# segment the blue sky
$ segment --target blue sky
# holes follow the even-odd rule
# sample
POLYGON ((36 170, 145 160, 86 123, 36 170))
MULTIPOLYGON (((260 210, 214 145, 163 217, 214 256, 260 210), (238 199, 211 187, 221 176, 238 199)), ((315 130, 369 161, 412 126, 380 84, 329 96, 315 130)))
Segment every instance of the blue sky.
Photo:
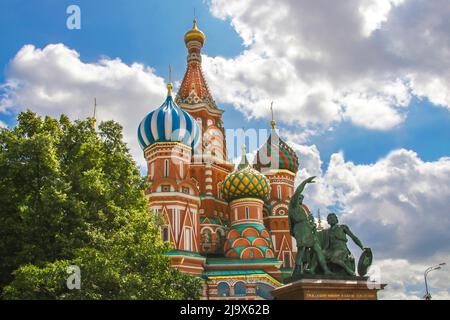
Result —
MULTIPOLYGON (((99 101, 99 113, 123 123, 127 140, 137 161, 143 160, 135 138, 135 131, 141 118, 162 103, 170 63, 174 81, 181 81, 186 68, 186 50, 182 36, 191 27, 195 8, 198 25, 206 33, 203 67, 213 95, 224 112, 223 119, 226 128, 268 129, 270 119, 269 104, 273 99, 278 125, 299 154, 302 171, 297 179, 310 175, 319 175, 319 181, 306 198, 312 209, 336 209, 344 221, 352 225, 358 234, 371 242, 392 289, 386 297, 416 298, 420 295, 421 277, 412 277, 425 266, 448 258, 450 218, 447 213, 450 201, 450 69, 448 53, 450 49, 450 9, 444 0, 429 1, 417 0, 358 0, 351 5, 340 2, 281 0, 277 2, 254 0, 169 1, 71 0, 2 0, 0 7, 0 121, 10 126, 14 125, 17 112, 29 107, 41 114, 57 115, 64 112, 75 118, 89 115, 94 95, 99 101), (81 8, 81 30, 68 30, 66 8, 74 4, 81 8), (35 92, 41 89, 56 99, 47 101, 35 92), (61 103, 56 101, 60 92, 71 98, 61 103), (60 66, 59 61, 72 61, 70 66, 60 66), (152 69, 133 68, 134 62, 152 69), (17 79, 21 84, 21 88, 11 88, 17 79), (117 57, 122 63, 111 64, 117 57), (93 85, 86 87, 86 81, 93 81, 93 85), (23 51, 27 44, 34 46, 23 51), (61 43, 61 47, 48 46, 61 43)), ((450 280, 447 273, 431 284, 443 299, 450 297, 445 281, 450 280)))
MULTIPOLYGON (((139 62, 154 68, 159 76, 168 79, 168 64, 172 65, 174 80, 181 80, 185 70, 185 60, 186 52, 182 38, 186 30, 191 27, 194 8, 200 25, 207 35, 207 41, 203 52, 211 56, 234 57, 245 49, 239 36, 227 20, 221 20, 213 17, 203 1, 157 1, 135 0, 124 5, 123 1, 100 0, 94 1, 77 1, 47 0, 39 1, 39 6, 31 6, 25 1, 6 0, 1 2, 0 21, 0 31, 3 40, 0 44, 0 64, 4 72, 0 73, 0 81, 3 83, 8 64, 24 44, 32 44, 41 48, 51 43, 63 43, 79 52, 83 62, 93 62, 104 56, 112 58, 118 57, 126 63, 139 62), (66 8, 72 4, 79 5, 82 11, 82 30, 68 30, 65 25, 67 17, 66 8)), ((362 128, 346 123, 338 124, 333 132, 326 132, 311 138, 308 142, 316 144, 321 152, 325 168, 330 155, 340 150, 344 151, 347 159, 355 163, 371 163, 386 155, 390 150, 403 147, 418 152, 422 159, 430 161, 450 154, 450 113, 446 110, 432 106, 427 99, 414 99, 408 112, 407 120, 399 126, 387 132, 362 128)), ((267 128, 268 119, 247 120, 228 103, 220 106, 225 109, 224 122, 228 128, 267 128)), ((0 113, 0 120, 8 124, 14 124, 14 115, 0 113)), ((157 106, 149 105, 149 110, 157 106)), ((295 130, 295 126, 285 126, 295 130)), ((279 123, 279 127, 283 127, 283 123, 279 123)))

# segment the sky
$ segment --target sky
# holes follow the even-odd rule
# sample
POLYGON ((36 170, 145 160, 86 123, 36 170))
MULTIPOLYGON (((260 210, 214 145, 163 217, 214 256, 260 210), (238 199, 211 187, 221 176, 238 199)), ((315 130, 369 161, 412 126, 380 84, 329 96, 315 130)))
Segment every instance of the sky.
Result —
MULTIPOLYGON (((297 182, 310 175, 317 175, 317 183, 308 189, 305 201, 314 212, 336 211, 341 221, 349 225, 365 244, 373 249, 375 257, 374 269, 388 285, 380 297, 386 299, 419 299, 424 295, 423 272, 428 266, 450 260, 450 6, 447 0, 356 0, 351 2, 318 0, 251 0, 169 1, 71 0, 3 0, 0 4, 0 126, 14 126, 17 113, 28 108, 43 115, 59 116, 63 112, 75 120, 92 116, 94 98, 98 98, 98 120, 115 119, 123 125, 125 139, 136 162, 145 170, 145 163, 135 135, 138 124, 145 115, 162 104, 171 66, 176 91, 185 71, 187 53, 183 40, 184 33, 191 28, 194 13, 207 38, 203 51, 203 70, 215 100, 225 112, 223 118, 226 129, 268 129, 270 119, 270 102, 274 101, 274 114, 282 137, 289 142, 301 159, 297 182), (70 15, 66 11, 70 5, 78 5, 81 13, 81 29, 69 30, 66 23, 70 15)), ((433 298, 449 299, 450 266, 429 275, 433 298)), ((239 156, 240 147, 229 151, 233 158, 239 156)), ((262 140, 247 150, 252 155, 262 140)), ((354 254, 359 257, 359 251, 352 247, 354 254)))

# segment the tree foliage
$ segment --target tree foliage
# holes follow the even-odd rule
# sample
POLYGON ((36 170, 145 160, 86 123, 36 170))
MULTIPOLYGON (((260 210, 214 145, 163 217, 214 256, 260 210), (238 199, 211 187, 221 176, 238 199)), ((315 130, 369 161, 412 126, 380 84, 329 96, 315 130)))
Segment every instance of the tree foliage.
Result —
POLYGON ((148 211, 148 204, 143 192, 144 182, 122 139, 122 127, 113 121, 101 123, 96 131, 91 120, 71 122, 65 115, 58 120, 48 117, 42 118, 29 111, 19 114, 17 126, 12 129, 0 129, 0 285, 4 299, 171 299, 198 298, 199 280, 170 268, 167 257, 162 254, 170 248, 160 238, 157 224, 148 211), (78 265, 81 270, 81 290, 69 290, 66 285, 67 274, 66 270, 69 265, 78 265))

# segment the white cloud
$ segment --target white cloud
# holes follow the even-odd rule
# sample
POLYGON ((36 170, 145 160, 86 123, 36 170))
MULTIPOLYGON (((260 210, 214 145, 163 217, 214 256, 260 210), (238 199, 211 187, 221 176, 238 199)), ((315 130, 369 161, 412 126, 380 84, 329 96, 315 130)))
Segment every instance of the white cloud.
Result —
POLYGON ((432 75, 422 74, 418 75, 411 75, 411 81, 413 84, 414 89, 413 93, 420 97, 428 97, 433 104, 440 105, 449 109, 450 111, 450 92, 448 89, 448 84, 443 79, 434 77, 432 75))
POLYGON ((379 130, 386 130, 396 126, 405 120, 411 96, 427 97, 432 103, 450 108, 450 22, 449 18, 450 8, 446 0, 427 1, 413 0, 360 0, 349 2, 342 1, 272 0, 263 1, 211 0, 210 7, 212 14, 221 19, 228 19, 243 40, 246 50, 235 58, 211 57, 204 56, 204 68, 217 100, 224 103, 231 103, 246 115, 254 117, 268 117, 270 101, 275 100, 280 119, 292 124, 327 126, 335 122, 350 121, 359 126, 379 130))
MULTIPOLYGON (((413 299, 422 299, 425 294, 424 272, 430 265, 434 265, 442 262, 444 258, 439 259, 432 258, 430 264, 418 263, 412 263, 405 259, 384 259, 376 262, 374 266, 380 271, 380 279, 382 283, 387 283, 388 285, 379 295, 380 299, 398 300, 413 299)), ((441 299, 450 300, 450 292, 448 288, 448 284, 450 280, 450 272, 444 267, 442 270, 430 272, 427 278, 430 292, 433 300, 441 299)))
POLYGON ((163 79, 154 74, 154 70, 137 63, 130 65, 124 63, 119 59, 112 59, 104 58, 97 62, 87 63, 81 61, 78 53, 61 44, 51 44, 42 49, 29 45, 24 46, 13 59, 8 67, 6 83, 2 86, 4 93, 0 98, 0 111, 18 111, 28 108, 42 115, 52 115, 58 117, 62 113, 66 114, 73 119, 83 119, 92 116, 94 96, 98 101, 97 116, 99 121, 114 119, 124 126, 124 137, 130 148, 133 157, 142 167, 146 164, 141 150, 138 144, 136 134, 139 123, 148 112, 162 104, 166 91, 163 79))
POLYGON ((297 77, 295 69, 290 63, 281 59, 262 57, 248 51, 233 59, 227 59, 220 57, 212 58, 204 55, 203 62, 208 81, 217 100, 223 103, 231 103, 248 117, 253 118, 260 118, 268 115, 270 102, 275 100, 277 115, 284 121, 292 124, 297 123, 304 125, 311 123, 329 123, 335 121, 340 121, 342 114, 341 106, 334 101, 333 91, 326 82, 318 83, 313 87, 297 77))
POLYGON ((450 205, 450 158, 443 158, 433 162, 423 162, 415 152, 400 149, 392 152, 384 158, 371 165, 357 165, 345 161, 342 153, 333 155, 324 179, 332 192, 331 196, 336 202, 341 204, 343 213, 342 219, 350 223, 367 237, 379 251, 380 258, 396 258, 419 259, 424 258, 440 252, 450 252, 450 235, 448 231, 450 224, 450 217, 447 212, 450 205), (384 255, 385 247, 389 243, 389 254, 384 255))
POLYGON ((358 9, 359 13, 363 16, 363 24, 362 31, 365 36, 370 36, 371 33, 380 28, 383 23, 387 21, 389 12, 390 12, 393 6, 397 6, 403 3, 405 0, 362 0, 358 9))

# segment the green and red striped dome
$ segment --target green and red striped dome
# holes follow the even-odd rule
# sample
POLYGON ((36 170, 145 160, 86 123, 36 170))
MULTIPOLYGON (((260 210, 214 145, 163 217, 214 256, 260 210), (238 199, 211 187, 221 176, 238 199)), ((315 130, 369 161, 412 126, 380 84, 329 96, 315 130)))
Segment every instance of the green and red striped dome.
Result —
POLYGON ((296 174, 299 166, 299 161, 298 157, 293 149, 285 142, 280 138, 273 128, 272 132, 267 141, 258 151, 256 155, 256 161, 255 168, 259 171, 263 172, 269 170, 288 170, 296 174))

